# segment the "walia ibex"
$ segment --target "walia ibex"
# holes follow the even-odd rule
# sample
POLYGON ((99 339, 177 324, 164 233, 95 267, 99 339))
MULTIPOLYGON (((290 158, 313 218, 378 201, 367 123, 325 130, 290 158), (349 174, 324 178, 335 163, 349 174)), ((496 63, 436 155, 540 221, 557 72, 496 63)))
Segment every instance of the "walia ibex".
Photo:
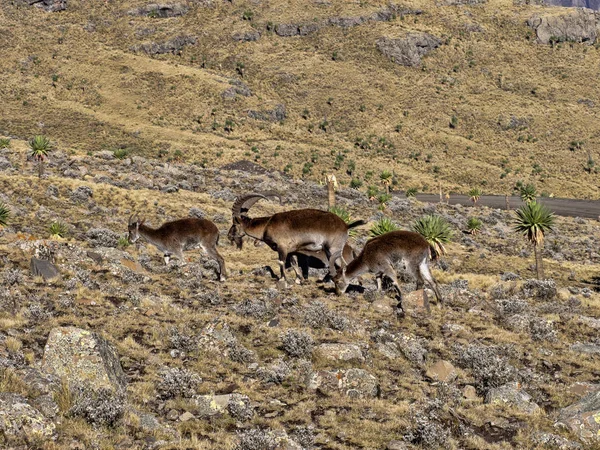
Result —
POLYGON ((392 231, 379 236, 368 241, 359 255, 333 278, 336 285, 336 292, 340 295, 345 292, 351 280, 367 272, 375 274, 377 279, 377 288, 381 290, 382 277, 386 276, 391 279, 400 299, 401 293, 394 266, 399 263, 403 263, 407 270, 416 280, 417 290, 422 288, 425 280, 430 285, 434 292, 439 306, 443 302, 437 283, 432 276, 429 267, 430 254, 434 254, 429 243, 419 233, 408 231, 392 231))
POLYGON ((304 209, 281 212, 270 216, 254 218, 248 217, 247 213, 250 207, 259 200, 277 196, 281 203, 281 197, 273 192, 265 194, 250 194, 236 199, 232 208, 233 222, 228 234, 229 240, 237 244, 240 249, 242 245, 242 237, 247 236, 265 242, 270 248, 278 253, 281 277, 287 282, 285 271, 285 265, 287 257, 290 253, 299 252, 311 255, 324 252, 328 265, 329 272, 332 276, 336 274, 335 263, 340 258, 342 268, 346 263, 343 257, 343 250, 347 242, 349 229, 366 223, 360 220, 347 224, 338 216, 330 212, 314 209, 304 209))
POLYGON ((134 243, 141 237, 158 248, 164 255, 165 264, 169 263, 171 256, 175 256, 185 265, 183 251, 198 246, 211 257, 217 260, 219 267, 218 274, 220 281, 225 281, 226 271, 224 259, 217 250, 217 246, 219 239, 219 231, 214 223, 206 219, 188 218, 167 222, 155 229, 144 224, 145 219, 134 218, 130 216, 128 227, 129 235, 128 239, 130 243, 134 243))

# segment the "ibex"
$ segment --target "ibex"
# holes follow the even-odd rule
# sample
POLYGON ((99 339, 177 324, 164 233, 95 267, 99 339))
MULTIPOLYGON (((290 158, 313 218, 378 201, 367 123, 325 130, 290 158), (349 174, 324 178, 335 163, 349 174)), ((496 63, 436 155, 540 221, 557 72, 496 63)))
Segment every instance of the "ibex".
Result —
POLYGON ((425 280, 430 285, 434 292, 439 306, 443 302, 437 283, 432 276, 429 267, 430 254, 434 254, 429 243, 419 234, 411 231, 392 231, 369 240, 359 255, 334 277, 337 295, 340 295, 345 292, 351 280, 367 272, 375 274, 377 279, 377 288, 381 290, 382 277, 386 276, 391 279, 400 299, 401 293, 396 274, 394 264, 403 263, 410 274, 416 278, 417 290, 422 288, 425 280))
POLYGON ((339 216, 330 212, 314 209, 301 209, 277 213, 271 216, 252 218, 248 217, 247 213, 250 207, 259 200, 274 197, 281 198, 278 194, 269 193, 265 194, 251 194, 236 199, 232 208, 233 222, 228 234, 229 240, 237 244, 240 249, 242 245, 242 239, 245 235, 264 242, 273 250, 278 252, 281 277, 287 282, 285 271, 285 264, 288 254, 296 252, 309 252, 311 255, 316 252, 324 251, 329 271, 332 276, 336 273, 335 264, 336 260, 341 259, 341 268, 346 265, 342 253, 348 237, 348 230, 365 223, 362 219, 347 225, 339 216))
POLYGON ((224 260, 217 250, 217 246, 219 239, 219 231, 214 223, 206 219, 188 218, 167 222, 155 229, 144 224, 145 219, 140 220, 131 216, 129 220, 128 228, 129 234, 128 239, 130 243, 134 243, 141 237, 164 253, 165 264, 169 264, 171 256, 177 257, 185 265, 183 251, 198 246, 211 257, 217 260, 219 267, 218 275, 220 281, 225 281, 226 271, 224 260))

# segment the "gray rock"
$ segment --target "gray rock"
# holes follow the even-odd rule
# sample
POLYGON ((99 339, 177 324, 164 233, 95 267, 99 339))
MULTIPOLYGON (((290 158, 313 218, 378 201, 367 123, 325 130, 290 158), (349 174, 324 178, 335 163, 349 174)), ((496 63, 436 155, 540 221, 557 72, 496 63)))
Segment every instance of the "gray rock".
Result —
POLYGON ((253 119, 272 122, 281 121, 285 119, 286 115, 286 107, 282 104, 278 104, 271 110, 258 111, 254 110, 248 110, 248 116, 253 119))
POLYGON ((71 193, 71 199, 73 202, 81 204, 87 202, 93 195, 93 191, 90 187, 86 186, 80 186, 71 193))
POLYGON ((119 235, 111 230, 106 229, 102 228, 95 228, 89 230, 86 234, 86 238, 91 245, 95 247, 117 247, 119 238, 119 235))
POLYGON ((67 0, 16 0, 15 2, 17 5, 34 6, 43 10, 47 12, 55 12, 65 10, 67 7, 67 0))
POLYGON ((559 6, 566 7, 583 8, 587 8, 595 10, 600 10, 600 0, 538 0, 539 4, 542 4, 546 6, 559 6))
POLYGON ((257 41, 261 38, 261 34, 260 32, 256 30, 252 30, 252 31, 241 32, 237 32, 232 35, 232 39, 237 41, 244 42, 250 42, 257 41))
POLYGON ((75 327, 58 327, 51 330, 44 350, 42 365, 42 370, 49 373, 65 379, 69 383, 73 385, 85 386, 94 390, 104 388, 115 391, 123 391, 127 384, 127 379, 121 367, 118 356, 112 345, 98 334, 75 327))
POLYGON ((400 65, 415 67, 421 65, 421 58, 428 53, 441 45, 442 40, 432 35, 425 33, 408 33, 405 37, 397 39, 383 37, 377 40, 376 45, 379 51, 394 62, 400 65))
POLYGON ((32 257, 30 263, 30 269, 32 276, 40 276, 46 281, 56 278, 60 275, 57 267, 51 262, 47 260, 39 259, 32 257))
POLYGON ((308 389, 317 390, 325 395, 330 395, 340 392, 350 397, 361 398, 368 398, 377 397, 380 392, 380 388, 377 378, 362 369, 346 369, 348 370, 330 371, 322 371, 314 372, 307 377, 306 384, 308 389))
POLYGON ((538 43, 547 44, 554 42, 578 42, 590 45, 595 44, 597 37, 597 16, 593 11, 586 9, 579 9, 559 14, 535 15, 528 19, 527 24, 535 31, 538 43))
POLYGON ((10 393, 0 393, 0 432, 9 444, 17 444, 39 442, 50 439, 54 439, 56 428, 54 423, 43 416, 41 412, 31 406, 26 398, 18 394, 10 393))
POLYGON ((532 435, 532 439, 535 444, 548 448, 559 450, 572 450, 581 449, 582 447, 579 443, 569 440, 561 436, 551 433, 541 432, 537 432, 532 435))
POLYGON ((600 354, 600 345, 595 344, 591 343, 576 343, 571 346, 571 350, 581 353, 592 354, 600 354))
POLYGON ((600 432, 600 391, 596 391, 586 396, 577 402, 569 406, 559 410, 559 418, 557 425, 563 426, 578 434, 581 439, 588 442, 596 438, 600 432))
POLYGON ((5 157, 4 156, 0 156, 0 170, 7 170, 13 167, 12 163, 5 157))
POLYGON ((361 347, 355 344, 335 343, 327 343, 317 346, 317 354, 325 359, 337 361, 343 361, 359 363, 366 361, 365 360, 361 347))
POLYGON ((287 37, 296 36, 300 34, 299 25, 297 24, 280 24, 275 27, 275 33, 279 36, 283 37, 287 37))
POLYGON ((129 49, 135 52, 143 52, 149 55, 165 54, 168 53, 179 54, 185 46, 195 44, 197 40, 196 36, 185 35, 181 35, 161 43, 152 42, 134 46, 129 49))
POLYGON ((142 7, 135 9, 129 11, 128 14, 134 16, 148 16, 156 18, 164 18, 175 17, 184 15, 189 11, 185 5, 177 3, 175 4, 157 4, 153 3, 142 7))
POLYGON ((531 414, 540 410, 539 406, 535 403, 531 401, 531 396, 523 390, 518 382, 511 382, 497 388, 493 388, 489 390, 485 398, 485 402, 491 404, 506 404, 515 407, 520 410, 529 414, 531 414))

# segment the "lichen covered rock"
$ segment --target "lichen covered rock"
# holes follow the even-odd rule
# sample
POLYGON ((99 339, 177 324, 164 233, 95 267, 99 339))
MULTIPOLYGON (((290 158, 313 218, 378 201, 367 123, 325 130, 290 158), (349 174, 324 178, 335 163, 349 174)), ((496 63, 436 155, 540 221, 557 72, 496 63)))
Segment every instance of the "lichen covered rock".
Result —
POLYGON ((66 379, 72 385, 85 385, 95 390, 105 388, 115 391, 125 389, 127 382, 126 377, 122 369, 116 352, 110 343, 96 333, 74 327, 59 327, 51 330, 45 347, 42 365, 42 369, 47 372, 66 379))
POLYGON ((55 433, 55 424, 43 416, 41 412, 31 406, 28 402, 26 398, 18 394, 10 393, 0 393, 0 434, 6 439, 7 443, 26 443, 43 439, 50 439, 54 437, 55 433))

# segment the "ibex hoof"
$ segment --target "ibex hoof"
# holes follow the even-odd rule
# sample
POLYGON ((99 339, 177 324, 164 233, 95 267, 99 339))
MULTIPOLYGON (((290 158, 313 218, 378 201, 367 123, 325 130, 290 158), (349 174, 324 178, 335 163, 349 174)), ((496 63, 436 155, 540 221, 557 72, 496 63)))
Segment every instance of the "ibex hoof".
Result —
POLYGON ((228 279, 224 276, 220 276, 219 279, 220 282, 224 282, 228 279))
POLYGON ((295 279, 295 284, 300 285, 302 284, 302 280, 298 278, 295 279))

